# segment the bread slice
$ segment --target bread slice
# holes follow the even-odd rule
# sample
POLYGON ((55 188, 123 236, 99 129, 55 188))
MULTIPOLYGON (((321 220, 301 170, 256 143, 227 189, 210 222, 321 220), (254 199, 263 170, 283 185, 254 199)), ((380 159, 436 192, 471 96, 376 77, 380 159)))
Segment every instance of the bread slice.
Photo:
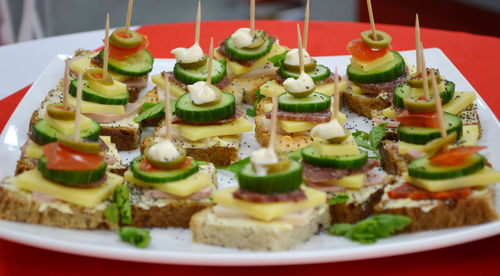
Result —
POLYGON ((252 105, 257 101, 257 95, 254 90, 258 90, 260 86, 273 79, 274 79, 274 75, 260 75, 262 76, 244 77, 236 77, 232 79, 232 83, 227 87, 234 95, 242 93, 242 102, 247 104, 252 105))
POLYGON ((478 189, 473 189, 472 193, 466 198, 462 199, 430 200, 390 199, 387 194, 387 192, 400 186, 404 181, 400 180, 398 184, 386 186, 381 200, 374 208, 375 213, 384 213, 408 216, 412 220, 411 224, 400 232, 413 232, 462 226, 478 224, 489 222, 498 219, 498 215, 495 209, 495 192, 493 187, 478 189))
MULTIPOLYGON (((376 186, 363 187, 358 190, 350 190, 343 192, 349 196, 349 200, 344 203, 330 205, 329 208, 331 219, 331 224, 340 223, 356 223, 373 214, 374 207, 381 199, 385 185, 374 185, 376 186)), ((331 198, 337 196, 339 193, 328 193, 328 197, 327 202, 329 202, 331 198)))
MULTIPOLYGON (((155 227, 173 227, 188 228, 191 217, 196 213, 206 208, 210 207, 214 204, 210 198, 202 199, 159 199, 145 196, 145 189, 134 185, 130 183, 125 183, 129 186, 132 217, 131 225, 144 228, 155 227)), ((214 186, 213 193, 218 185, 216 170, 213 164, 200 165, 200 170, 209 175, 214 186)))
POLYGON ((342 95, 342 99, 345 105, 354 112, 368 118, 372 118, 372 110, 381 110, 391 105, 392 95, 389 95, 389 93, 381 93, 375 97, 365 96, 367 95, 357 94, 353 93, 351 87, 347 87, 341 94, 342 95))
POLYGON ((398 150, 398 146, 397 142, 390 140, 382 140, 378 148, 381 158, 381 165, 384 170, 389 174, 394 175, 400 175, 403 173, 408 171, 409 162, 403 155, 399 154, 398 150))
POLYGON ((85 207, 70 203, 62 202, 45 202, 37 200, 28 192, 18 189, 15 184, 15 178, 9 177, 0 181, 0 219, 35 224, 76 229, 116 229, 118 225, 105 217, 104 212, 107 206, 111 203, 110 199, 104 201, 93 208, 85 207))
POLYGON ((327 204, 325 203, 315 208, 310 216, 309 221, 305 224, 299 226, 295 226, 284 222, 264 222, 251 219, 239 219, 219 218, 214 213, 213 208, 210 208, 196 214, 191 218, 190 227, 193 234, 193 242, 248 250, 261 251, 277 251, 290 249, 308 240, 316 233, 328 227, 330 219, 327 204))

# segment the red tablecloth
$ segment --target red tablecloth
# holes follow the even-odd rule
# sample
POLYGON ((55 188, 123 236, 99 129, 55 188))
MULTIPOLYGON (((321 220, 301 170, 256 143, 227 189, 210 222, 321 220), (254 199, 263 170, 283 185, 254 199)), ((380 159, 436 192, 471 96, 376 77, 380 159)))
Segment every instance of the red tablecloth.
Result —
MULTIPOLYGON (((284 275, 300 275, 305 274, 318 275, 324 273, 335 275, 360 274, 381 275, 467 275, 500 275, 500 235, 487 239, 444 249, 393 257, 359 261, 314 265, 271 267, 235 268, 156 265, 106 260, 65 254, 34 248, 0 240, 0 275, 114 275, 145 274, 154 275, 171 273, 182 274, 218 275, 223 274, 254 275, 262 273, 270 273, 284 275)), ((422 28, 422 39, 425 48, 437 47, 442 50, 482 96, 496 115, 500 114, 500 97, 496 97, 498 66, 500 59, 500 38, 422 28)), ((363 23, 335 22, 311 22, 308 45, 308 52, 314 56, 339 55, 347 54, 346 45, 348 41, 359 36, 360 31, 368 29, 368 25, 363 23)), ((179 23, 177 24, 153 25, 140 27, 139 31, 149 36, 151 53, 158 58, 171 58, 170 50, 176 47, 193 45, 194 37, 194 23, 179 23)), ((221 41, 239 27, 248 25, 248 21, 217 21, 202 23, 202 34, 201 45, 204 50, 209 48, 210 35, 214 37, 214 41, 221 41)), ((295 22, 271 21, 257 21, 256 26, 278 36, 281 44, 292 47, 296 46, 295 22)), ((376 27, 387 32, 393 37, 392 45, 395 50, 414 50, 414 28, 379 24, 376 27)), ((0 130, 2 129, 16 106, 29 88, 27 87, 0 101, 0 130)))

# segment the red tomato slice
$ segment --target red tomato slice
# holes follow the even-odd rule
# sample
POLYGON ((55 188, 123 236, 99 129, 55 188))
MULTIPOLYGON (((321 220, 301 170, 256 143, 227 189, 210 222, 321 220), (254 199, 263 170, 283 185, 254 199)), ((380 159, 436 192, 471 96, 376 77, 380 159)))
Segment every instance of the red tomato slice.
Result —
POLYGON ((464 165, 465 158, 486 148, 486 146, 464 146, 460 147, 451 149, 437 153, 436 155, 429 159, 430 162, 437 165, 450 166, 455 166, 464 165))
POLYGON ((439 128, 436 112, 422 113, 411 113, 406 110, 404 110, 398 114, 396 120, 405 126, 425 127, 428 128, 439 128))
POLYGON ((154 172, 160 170, 173 170, 182 168, 190 165, 191 164, 191 160, 190 158, 186 158, 182 164, 177 167, 169 169, 161 168, 156 167, 152 164, 145 158, 143 158, 140 162, 140 167, 139 165, 140 170, 148 172, 154 172))
POLYGON ((451 190, 439 192, 431 192, 416 186, 409 183, 404 183, 404 184, 388 192, 387 195, 392 199, 398 199, 409 198, 413 200, 438 199, 438 200, 451 199, 460 199, 468 197, 471 191, 471 187, 462 188, 451 190))
POLYGON ((149 44, 149 40, 148 40, 147 36, 143 35, 142 34, 143 38, 141 45, 137 46, 138 47, 128 49, 122 48, 116 46, 111 43, 109 43, 109 57, 120 59, 121 58, 125 58, 134 54, 144 49, 146 49, 149 44))
POLYGON ((368 46, 363 42, 361 38, 357 38, 349 42, 347 46, 347 50, 355 57, 363 61, 370 61, 374 60, 383 56, 388 52, 389 46, 383 49, 377 50, 378 49, 373 49, 368 46))
POLYGON ((76 151, 54 142, 42 146, 42 149, 47 160, 47 166, 49 169, 60 170, 76 170, 74 171, 83 170, 92 170, 98 168, 104 160, 104 155, 98 154, 91 154, 79 152, 76 151))

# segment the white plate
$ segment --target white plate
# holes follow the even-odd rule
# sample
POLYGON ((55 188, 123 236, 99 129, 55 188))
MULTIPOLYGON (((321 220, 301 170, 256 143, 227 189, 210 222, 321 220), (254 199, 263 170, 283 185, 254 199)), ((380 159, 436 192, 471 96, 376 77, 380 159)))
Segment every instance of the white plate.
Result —
MULTIPOLYGON (((0 220, 0 237, 16 242, 47 249, 76 254, 113 259, 161 263, 201 265, 276 265, 330 262, 381 257, 434 249, 463 243, 495 235, 500 233, 500 220, 482 225, 398 235, 380 240, 374 245, 361 245, 341 237, 336 237, 325 234, 316 235, 312 239, 290 251, 272 253, 252 252, 191 243, 191 230, 181 229, 155 229, 151 231, 152 241, 148 249, 137 249, 120 241, 116 232, 69 230, 0 220)), ((50 62, 23 99, 11 117, 0 137, 0 155, 4 161, 0 169, 0 178, 14 174, 16 162, 20 155, 19 147, 26 141, 30 115, 39 105, 49 90, 54 88, 59 79, 63 74, 63 55, 58 55, 50 62)), ((484 132, 480 144, 488 145, 485 155, 497 167, 500 163, 500 156, 493 154, 500 152, 500 145, 494 139, 500 136, 500 126, 496 117, 479 96, 476 102, 479 107, 479 112, 484 132)), ((454 81, 458 91, 475 91, 469 83, 443 53, 438 49, 428 49, 424 51, 430 67, 437 67, 446 78, 454 81)), ((339 72, 344 72, 349 61, 349 56, 319 57, 318 62, 333 68, 337 64, 339 72)), ((364 130, 369 130, 369 121, 345 111, 348 116, 349 126, 364 130)), ((242 155, 246 155, 253 148, 258 147, 252 132, 243 136, 242 155)), ((173 60, 156 59, 153 73, 172 69, 173 60)), ((219 171, 219 180, 223 186, 235 184, 231 174, 225 171, 219 171)), ((415 64, 414 51, 401 52, 408 60, 409 64, 415 64)), ((138 154, 136 152, 122 154, 127 159, 138 154)), ((497 197, 496 208, 500 211, 500 197, 497 197)), ((150 82, 149 89, 154 86, 150 82)))

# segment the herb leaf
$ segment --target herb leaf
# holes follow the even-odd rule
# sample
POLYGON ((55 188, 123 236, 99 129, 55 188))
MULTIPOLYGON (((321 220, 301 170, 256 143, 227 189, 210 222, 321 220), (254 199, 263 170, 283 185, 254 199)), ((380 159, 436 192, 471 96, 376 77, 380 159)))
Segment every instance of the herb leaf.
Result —
POLYGON ((104 212, 105 217, 109 220, 113 222, 118 223, 119 221, 119 212, 118 208, 115 203, 110 203, 106 208, 104 212))
POLYGON ((332 225, 328 230, 329 234, 340 236, 345 236, 345 237, 363 244, 375 243, 378 238, 382 238, 389 237, 397 231, 403 229, 411 223, 411 219, 406 216, 386 214, 382 214, 378 215, 374 215, 363 220, 355 224, 341 223, 332 225))
POLYGON ((350 197, 346 194, 344 193, 340 193, 333 197, 332 197, 328 203, 329 205, 342 204, 346 202, 349 198, 350 197))
POLYGON ((359 130, 355 131, 357 132, 352 133, 353 138, 354 137, 358 137, 364 140, 368 140, 369 138, 369 133, 359 130))
POLYGON ((374 148, 378 148, 379 145, 381 141, 386 135, 386 131, 385 127, 387 124, 387 122, 385 122, 375 126, 369 134, 369 137, 370 143, 374 148))
POLYGON ((120 214, 121 218, 121 222, 125 224, 130 224, 132 219, 130 202, 129 197, 129 191, 128 186, 122 185, 116 187, 114 192, 113 199, 114 203, 116 204, 120 214))
POLYGON ((149 244, 151 237, 150 239, 149 231, 147 230, 129 226, 124 226, 126 227, 122 227, 118 230, 121 240, 128 242, 139 248, 146 248, 149 244))
POLYGON ((261 91, 257 89, 253 92, 257 95, 256 101, 251 109, 247 109, 246 112, 247 115, 253 117, 255 117, 257 114, 257 107, 261 100, 261 99, 265 97, 259 92, 261 91))
POLYGON ((388 123, 383 123, 374 127, 369 133, 358 130, 351 135, 355 138, 354 139, 358 146, 370 151, 371 151, 376 155, 375 159, 379 159, 381 158, 378 152, 378 147, 381 141, 386 135, 386 131, 385 126, 388 123))
MULTIPOLYGON (((165 103, 164 101, 160 101, 156 104, 148 102, 144 103, 141 109, 139 116, 138 116, 134 118, 134 122, 139 123, 147 119, 151 119, 163 117, 165 113, 165 103)), ((175 111, 175 101, 171 99, 170 104, 170 108, 172 113, 176 112, 175 111)))
POLYGON ((271 63, 272 62, 275 67, 281 67, 281 65, 284 61, 288 52, 288 50, 280 54, 273 56, 268 59, 271 63))
POLYGON ((250 162, 250 157, 247 157, 234 163, 229 166, 226 167, 216 166, 217 169, 220 169, 227 170, 235 174, 237 174, 243 166, 244 166, 250 162))

